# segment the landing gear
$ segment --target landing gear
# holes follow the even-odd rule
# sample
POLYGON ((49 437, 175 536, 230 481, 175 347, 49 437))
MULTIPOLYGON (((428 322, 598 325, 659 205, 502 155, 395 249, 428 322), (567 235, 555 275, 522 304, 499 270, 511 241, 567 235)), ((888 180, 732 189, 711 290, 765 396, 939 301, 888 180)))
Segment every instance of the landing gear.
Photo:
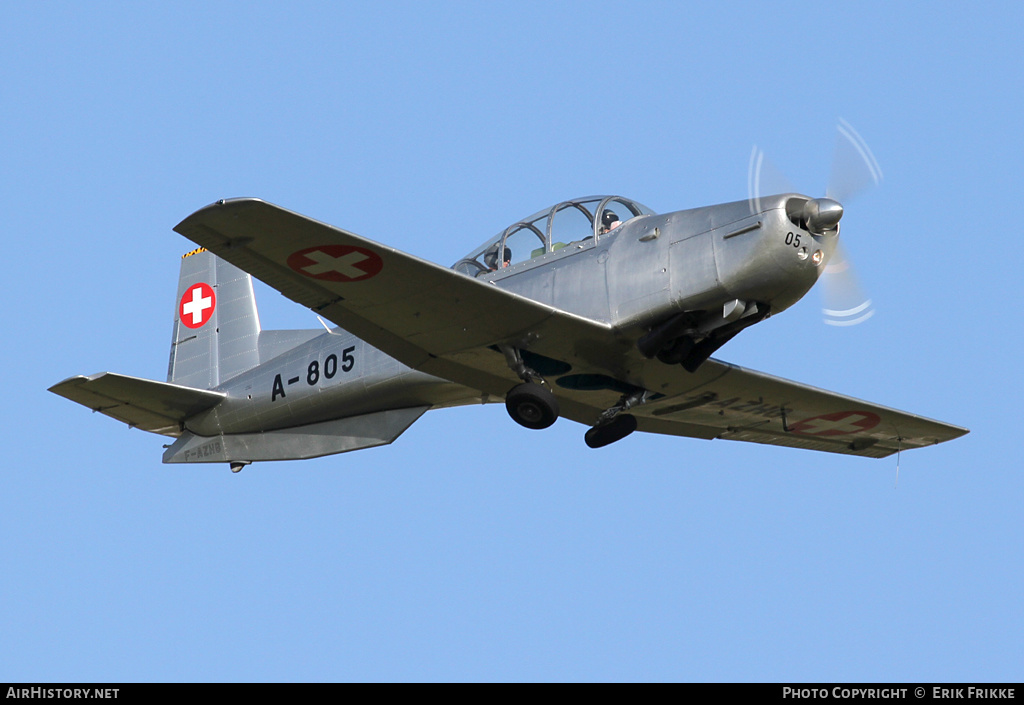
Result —
POLYGON ((230 468, 232 473, 238 473, 247 465, 251 464, 251 461, 232 461, 230 464, 230 468))
POLYGON ((585 442, 587 446, 594 449, 603 447, 622 439, 631 434, 637 427, 637 418, 630 414, 619 414, 610 421, 596 426, 588 430, 585 434, 585 442))
POLYGON ((506 396, 506 409, 513 420, 524 427, 535 430, 548 429, 559 417, 559 403, 550 390, 544 378, 524 362, 522 353, 519 349, 508 346, 499 346, 499 350, 503 353, 509 367, 524 381, 510 390, 506 396))
POLYGON ((689 353, 681 359, 680 364, 689 372, 694 373, 713 354, 730 340, 737 335, 739 331, 737 330, 729 333, 713 337, 710 336, 690 348, 689 353))
POLYGON ((596 449, 608 445, 624 438, 637 429, 638 423, 634 416, 625 412, 634 407, 642 404, 647 401, 649 394, 647 390, 637 387, 633 392, 623 395, 619 403, 603 412, 595 425, 585 433, 585 442, 588 447, 596 449))
POLYGON ((652 329, 637 341, 638 350, 647 358, 657 357, 659 361, 671 365, 678 364, 692 374, 714 353, 742 330, 761 321, 770 314, 770 306, 766 303, 742 301, 735 299, 724 303, 721 314, 708 312, 686 312, 678 314, 652 329))
POLYGON ((686 360, 694 349, 696 345, 693 337, 689 335, 683 335, 676 339, 674 343, 666 347, 657 353, 658 360, 666 364, 679 364, 686 360))
POLYGON ((552 393, 538 383, 528 382, 514 387, 506 396, 506 407, 509 414, 514 421, 527 428, 537 430, 548 428, 556 421, 559 415, 559 403, 552 393))

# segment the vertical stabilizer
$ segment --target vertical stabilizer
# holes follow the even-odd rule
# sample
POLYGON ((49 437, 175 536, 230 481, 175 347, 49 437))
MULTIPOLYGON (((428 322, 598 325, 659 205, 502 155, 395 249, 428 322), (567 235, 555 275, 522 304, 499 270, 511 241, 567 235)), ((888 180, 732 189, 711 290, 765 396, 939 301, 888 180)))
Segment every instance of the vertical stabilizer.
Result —
POLYGON ((210 389, 258 365, 260 327, 251 276, 201 247, 185 255, 182 260, 174 316, 174 327, 168 372, 168 382, 203 389, 210 389))

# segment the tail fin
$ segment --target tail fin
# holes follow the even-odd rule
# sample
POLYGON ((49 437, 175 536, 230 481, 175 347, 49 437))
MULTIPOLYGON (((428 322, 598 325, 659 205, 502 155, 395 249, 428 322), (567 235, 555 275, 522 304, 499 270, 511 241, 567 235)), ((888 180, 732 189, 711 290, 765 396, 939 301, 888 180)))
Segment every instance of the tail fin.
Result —
POLYGON ((210 389, 258 365, 260 324, 250 275, 214 255, 202 247, 183 256, 181 266, 174 318, 174 328, 167 377, 168 382, 201 389, 210 389))

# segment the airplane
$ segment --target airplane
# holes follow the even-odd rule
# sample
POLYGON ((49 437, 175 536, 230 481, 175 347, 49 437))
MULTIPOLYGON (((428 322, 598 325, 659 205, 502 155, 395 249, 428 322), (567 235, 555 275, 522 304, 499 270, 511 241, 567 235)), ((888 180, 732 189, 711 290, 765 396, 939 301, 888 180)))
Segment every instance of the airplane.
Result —
POLYGON ((166 383, 107 372, 68 378, 49 390, 134 427, 173 438, 163 455, 163 463, 228 463, 235 473, 252 462, 311 458, 389 444, 429 409, 503 401, 512 420, 529 429, 545 429, 562 417, 585 425, 585 445, 599 449, 638 431, 702 439, 726 439, 877 458, 954 439, 968 433, 966 429, 720 361, 710 356, 739 333, 791 307, 811 289, 836 250, 843 206, 833 198, 782 194, 660 214, 623 196, 591 196, 562 201, 510 225, 447 268, 255 198, 220 200, 187 217, 173 229, 200 246, 182 258, 166 383), (316 313, 323 330, 262 330, 254 298, 252 276, 316 313))

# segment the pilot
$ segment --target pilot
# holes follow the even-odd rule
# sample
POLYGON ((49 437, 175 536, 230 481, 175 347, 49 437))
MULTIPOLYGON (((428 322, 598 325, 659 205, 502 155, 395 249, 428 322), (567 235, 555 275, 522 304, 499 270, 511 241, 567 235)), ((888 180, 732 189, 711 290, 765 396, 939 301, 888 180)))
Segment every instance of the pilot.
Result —
MULTIPOLYGON (((498 252, 499 246, 497 242, 483 257, 489 271, 494 271, 499 268, 498 259, 498 252)), ((509 266, 512 256, 511 249, 506 246, 503 250, 503 256, 499 267, 504 268, 509 266)))
POLYGON ((621 222, 618 217, 613 211, 607 209, 603 211, 602 218, 602 226, 600 230, 600 235, 609 232, 619 226, 621 222))

